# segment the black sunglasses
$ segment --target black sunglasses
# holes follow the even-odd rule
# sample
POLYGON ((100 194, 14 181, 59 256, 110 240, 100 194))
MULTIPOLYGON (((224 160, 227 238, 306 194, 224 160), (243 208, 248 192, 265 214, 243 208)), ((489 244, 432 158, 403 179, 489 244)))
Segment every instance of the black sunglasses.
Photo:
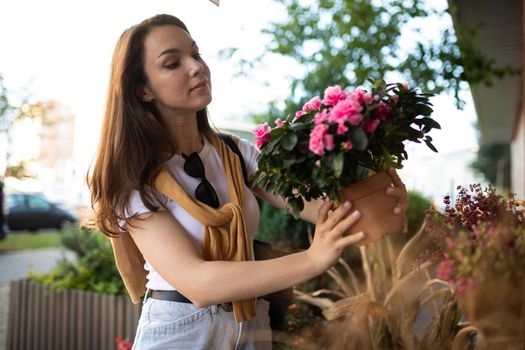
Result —
POLYGON ((194 152, 188 156, 182 154, 185 160, 184 166, 183 168, 186 174, 192 177, 202 179, 201 183, 197 187, 195 191, 195 198, 200 201, 214 208, 218 208, 220 204, 217 194, 210 182, 206 179, 204 165, 198 153, 194 152))

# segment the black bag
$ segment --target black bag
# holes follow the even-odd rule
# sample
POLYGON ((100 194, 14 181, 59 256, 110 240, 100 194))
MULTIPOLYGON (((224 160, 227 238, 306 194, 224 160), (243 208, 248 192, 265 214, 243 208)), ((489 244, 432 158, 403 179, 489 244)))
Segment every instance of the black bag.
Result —
MULTIPOLYGON (((271 329, 282 330, 284 323, 284 319, 289 306, 291 304, 293 297, 293 288, 292 287, 269 294, 263 297, 270 303, 269 312, 271 329)), ((254 240, 253 244, 254 256, 255 260, 266 260, 281 257, 288 254, 282 251, 274 249, 270 243, 258 240, 254 240)), ((243 157, 235 141, 228 134, 219 134, 219 136, 229 147, 239 157, 243 173, 244 180, 247 186, 249 187, 247 172, 243 157)))

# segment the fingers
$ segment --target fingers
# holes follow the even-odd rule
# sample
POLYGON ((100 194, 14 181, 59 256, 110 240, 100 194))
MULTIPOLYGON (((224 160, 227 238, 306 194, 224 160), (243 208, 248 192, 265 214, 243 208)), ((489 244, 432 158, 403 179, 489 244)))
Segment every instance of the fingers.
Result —
POLYGON ((361 213, 357 210, 353 212, 344 218, 344 219, 337 223, 333 230, 337 232, 337 234, 342 234, 345 232, 347 232, 350 227, 357 222, 357 220, 361 217, 361 213))
POLYGON ((400 188, 405 189, 405 185, 400 178, 394 168, 389 168, 387 172, 392 180, 393 185, 400 188))
POLYGON ((317 220, 317 224, 321 224, 325 222, 327 220, 329 211, 332 206, 332 202, 327 198, 323 201, 323 203, 319 209, 318 214, 317 220))
POLYGON ((403 213, 407 211, 408 205, 408 197, 406 187, 402 181, 399 177, 397 173, 394 168, 389 168, 388 173, 392 180, 393 186, 388 187, 386 190, 387 195, 390 195, 396 198, 397 204, 394 208, 394 214, 398 215, 403 213))
POLYGON ((340 223, 345 217, 348 213, 351 207, 352 206, 350 202, 346 201, 335 210, 333 212, 329 213, 328 218, 325 223, 326 224, 326 228, 330 230, 340 223))
POLYGON ((362 231, 357 233, 343 237, 338 242, 342 248, 344 248, 348 246, 356 244, 364 240, 365 236, 364 231, 363 233, 362 231))

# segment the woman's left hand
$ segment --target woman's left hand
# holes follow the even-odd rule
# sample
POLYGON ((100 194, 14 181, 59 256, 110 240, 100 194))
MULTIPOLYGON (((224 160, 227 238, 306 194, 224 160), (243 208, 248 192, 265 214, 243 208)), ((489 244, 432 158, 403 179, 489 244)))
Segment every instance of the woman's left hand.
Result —
POLYGON ((394 168, 389 168, 387 171, 392 180, 393 186, 387 188, 386 193, 391 196, 395 197, 397 203, 393 210, 395 215, 403 215, 404 220, 402 228, 403 232, 407 232, 407 221, 405 215, 405 213, 408 207, 408 196, 405 185, 400 178, 394 168))

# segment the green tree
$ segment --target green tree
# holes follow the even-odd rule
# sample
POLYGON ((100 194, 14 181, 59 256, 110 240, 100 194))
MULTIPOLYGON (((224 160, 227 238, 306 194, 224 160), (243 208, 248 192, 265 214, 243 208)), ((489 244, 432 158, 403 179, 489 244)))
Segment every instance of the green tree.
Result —
MULTIPOLYGON (((262 61, 267 54, 274 54, 290 58, 304 68, 304 75, 296 77, 291 81, 291 93, 283 110, 270 106, 268 112, 258 116, 257 121, 274 119, 295 112, 306 99, 320 94, 327 86, 337 84, 343 87, 362 85, 368 77, 375 79, 401 75, 411 85, 431 93, 454 93, 458 107, 464 105, 458 93, 466 87, 466 83, 490 85, 496 79, 518 71, 511 67, 497 67, 493 61, 484 56, 474 42, 476 28, 444 27, 437 40, 430 39, 423 34, 429 23, 451 23, 450 16, 454 14, 454 1, 449 1, 451 7, 440 10, 431 8, 431 1, 418 0, 275 0, 285 8, 288 15, 284 20, 271 23, 264 31, 269 39, 265 52, 258 57, 262 61), (407 40, 411 42, 410 48, 406 47, 407 40)), ((239 59, 240 71, 246 71, 247 60, 243 58, 241 50, 229 49, 226 53, 239 59)))
POLYGON ((7 131, 10 124, 8 120, 8 115, 12 108, 8 98, 8 91, 4 84, 4 79, 1 73, 0 75, 0 133, 7 131))
POLYGON ((510 171, 511 167, 510 146, 508 143, 486 143, 480 142, 479 148, 475 160, 470 164, 471 168, 486 179, 490 183, 501 189, 506 190, 510 189, 510 171))

